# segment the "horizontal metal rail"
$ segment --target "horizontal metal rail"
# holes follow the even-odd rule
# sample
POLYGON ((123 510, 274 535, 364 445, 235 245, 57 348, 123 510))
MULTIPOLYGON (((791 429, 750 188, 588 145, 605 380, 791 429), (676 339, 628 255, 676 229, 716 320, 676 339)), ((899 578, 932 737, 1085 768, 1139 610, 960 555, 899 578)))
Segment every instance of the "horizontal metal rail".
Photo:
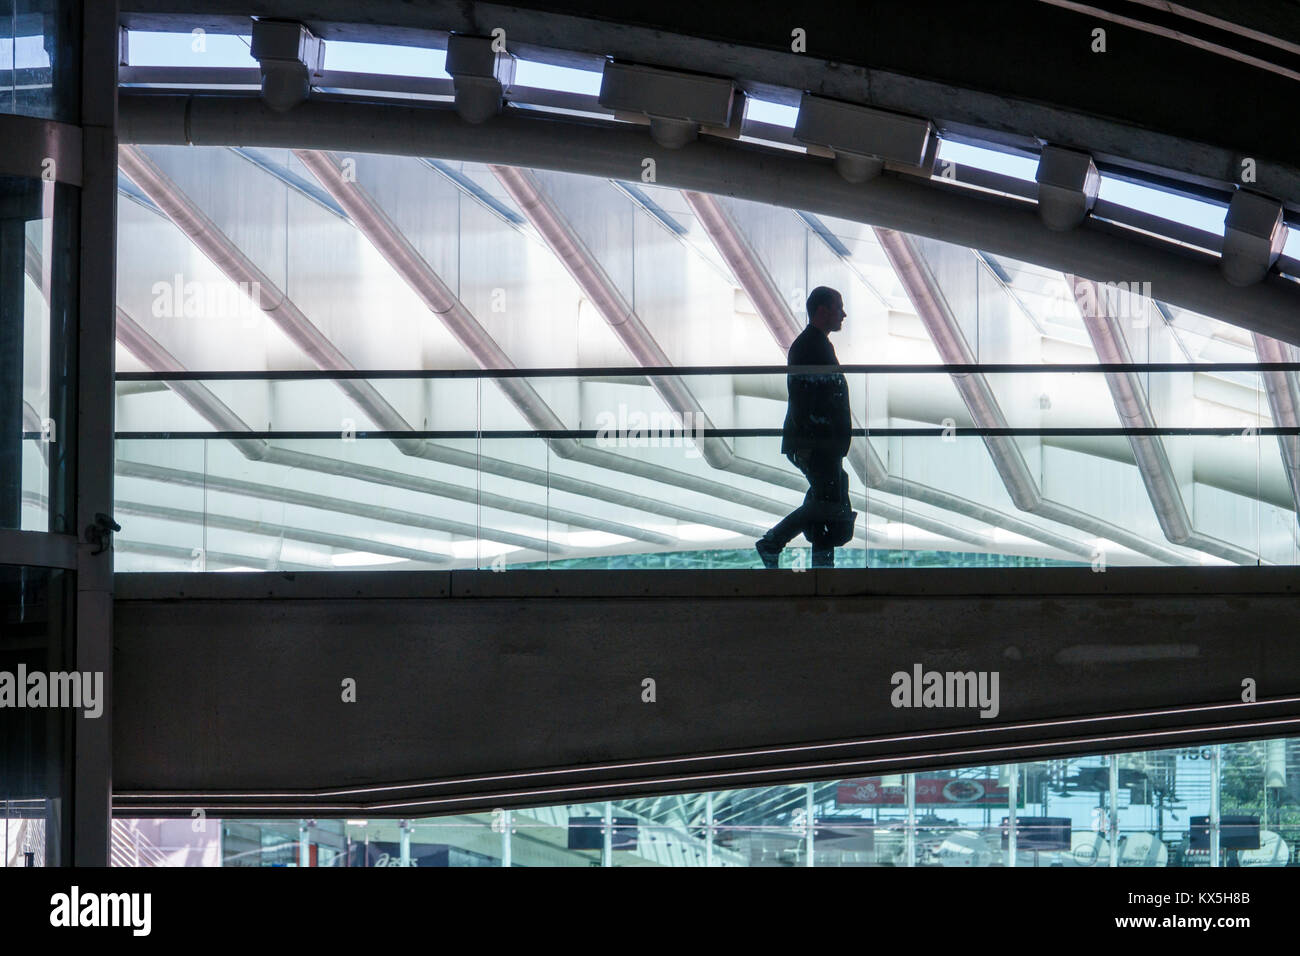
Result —
POLYGON ((826 366, 757 365, 753 366, 674 366, 666 367, 632 366, 564 368, 365 369, 209 370, 117 372, 117 382, 189 381, 279 381, 361 379, 488 379, 562 377, 584 378, 767 374, 954 374, 1135 373, 1300 371, 1300 362, 1241 362, 1237 363, 1076 363, 1046 364, 988 363, 964 364, 919 364, 903 365, 869 364, 826 366))
MULTIPOLYGON (((561 429, 539 430, 524 429, 400 430, 350 430, 346 438, 390 440, 397 438, 451 440, 556 438, 629 440, 677 435, 686 438, 741 437, 782 437, 784 431, 778 427, 758 428, 716 427, 699 429, 673 424, 636 429, 561 429)), ((1199 426, 1127 427, 1059 427, 1037 428, 955 426, 951 428, 937 427, 858 428, 850 430, 850 435, 864 437, 936 437, 951 436, 1064 437, 1068 436, 1113 437, 1167 435, 1237 437, 1300 435, 1300 426, 1265 426, 1244 428, 1199 426)), ((343 440, 339 429, 327 430, 187 431, 117 431, 114 437, 120 440, 292 439, 299 440, 343 440)), ((41 432, 23 432, 24 439, 35 440, 41 438, 41 432)))

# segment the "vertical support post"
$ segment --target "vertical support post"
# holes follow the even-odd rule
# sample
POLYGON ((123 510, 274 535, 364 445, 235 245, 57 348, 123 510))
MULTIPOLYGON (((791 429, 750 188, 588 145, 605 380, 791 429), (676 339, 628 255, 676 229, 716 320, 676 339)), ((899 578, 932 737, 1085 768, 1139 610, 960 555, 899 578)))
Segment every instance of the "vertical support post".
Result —
POLYGON ((502 842, 501 853, 502 867, 508 868, 512 866, 512 809, 503 809, 502 814, 502 842))
POLYGON ((1118 817, 1118 781, 1119 777, 1118 756, 1114 754, 1109 757, 1109 791, 1108 838, 1110 846, 1109 855, 1109 867, 1119 867, 1119 849, 1118 840, 1119 836, 1118 817))
POLYGON ((1019 795, 1019 765, 1012 764, 1009 776, 1008 787, 1008 821, 1009 825, 1008 842, 1008 854, 1007 867, 1017 867, 1017 811, 1019 795))
POLYGON ((711 791, 706 796, 706 836, 705 863, 706 867, 713 867, 714 840, 715 836, 714 811, 714 795, 711 791))
POLYGON ((82 177, 79 231, 79 299, 76 351, 76 533, 81 540, 78 547, 75 670, 103 673, 104 713, 93 719, 78 710, 74 719, 70 862, 80 866, 108 866, 110 849, 113 697, 112 662, 113 564, 111 547, 98 553, 84 533, 99 513, 112 515, 114 462, 114 384, 116 276, 117 104, 119 48, 119 5, 117 0, 85 0, 81 6, 81 81, 82 177))
POLYGON ((308 821, 304 820, 300 820, 298 830, 298 865, 305 868, 310 866, 310 829, 308 821))
POLYGON ((812 868, 815 864, 814 846, 815 832, 814 821, 815 803, 814 784, 810 782, 805 785, 806 792, 805 797, 806 845, 806 853, 805 866, 812 868))
POLYGON ((1214 744, 1211 748, 1211 780, 1209 818, 1210 838, 1210 867, 1221 867, 1220 856, 1220 799, 1221 777, 1221 744, 1214 744))
POLYGON ((915 775, 907 772, 904 776, 906 808, 905 853, 905 867, 915 867, 915 837, 916 817, 915 794, 915 775))
POLYGON ((604 805, 602 861, 602 867, 612 867, 612 802, 607 801, 604 805))
POLYGON ((410 820, 401 820, 399 824, 399 859, 400 865, 404 868, 411 866, 411 832, 412 828, 410 820))

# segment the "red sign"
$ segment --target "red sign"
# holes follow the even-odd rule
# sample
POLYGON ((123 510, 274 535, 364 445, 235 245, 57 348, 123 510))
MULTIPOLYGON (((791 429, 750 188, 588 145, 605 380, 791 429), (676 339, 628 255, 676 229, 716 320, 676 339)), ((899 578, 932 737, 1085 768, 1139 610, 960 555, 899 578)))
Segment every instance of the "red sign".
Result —
MULTIPOLYGON (((997 778, 963 778, 915 777, 916 805, 929 805, 1008 806, 1008 788, 999 785, 997 778)), ((883 786, 880 776, 843 781, 837 786, 836 806, 855 805, 906 805, 904 786, 883 786)))

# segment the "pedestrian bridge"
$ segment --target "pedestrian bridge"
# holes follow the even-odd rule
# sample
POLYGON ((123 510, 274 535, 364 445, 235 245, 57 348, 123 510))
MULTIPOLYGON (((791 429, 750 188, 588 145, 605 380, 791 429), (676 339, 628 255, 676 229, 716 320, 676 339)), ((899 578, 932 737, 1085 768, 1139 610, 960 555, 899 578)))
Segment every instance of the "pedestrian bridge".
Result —
POLYGON ((125 817, 188 816, 198 806, 222 816, 425 815, 518 806, 586 803, 616 795, 699 791, 1103 753, 1166 749, 1201 742, 1293 736, 1300 721, 1300 659, 1289 637, 1297 586, 1290 568, 1160 568, 1094 572, 1088 568, 1049 569, 730 571, 517 571, 120 574, 115 609, 114 810, 125 817), (974 706, 896 707, 894 674, 924 672, 997 674, 998 714, 987 718, 974 706))

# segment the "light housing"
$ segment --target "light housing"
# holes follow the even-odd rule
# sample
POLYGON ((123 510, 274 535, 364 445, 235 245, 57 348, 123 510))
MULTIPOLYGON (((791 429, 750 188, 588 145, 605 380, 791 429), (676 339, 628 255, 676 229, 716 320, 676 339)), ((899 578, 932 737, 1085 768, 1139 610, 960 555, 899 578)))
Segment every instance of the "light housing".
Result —
POLYGON ((1099 193, 1100 177, 1090 153, 1049 145, 1043 147, 1035 179, 1038 183, 1038 210, 1040 218, 1048 228, 1057 231, 1066 231, 1075 227, 1090 213, 1095 204, 1099 193))
POLYGON ((261 94, 268 107, 279 112, 286 111, 308 99, 313 77, 323 74, 324 65, 325 43, 302 24, 294 21, 266 20, 254 20, 252 29, 251 56, 258 61, 262 79, 261 94))
POLYGON ((1225 279, 1234 286, 1247 286, 1261 281, 1278 258, 1287 241, 1288 229, 1283 220, 1283 208, 1280 202, 1267 196, 1245 190, 1238 190, 1232 197, 1225 218, 1225 231, 1220 265, 1225 279))
POLYGON ((481 123, 502 111, 505 93, 514 82, 515 58, 509 52, 493 50, 493 38, 452 34, 448 40, 445 70, 452 76, 456 110, 464 121, 475 124, 481 123))
POLYGON ((666 148, 678 148, 697 138, 701 127, 728 128, 736 111, 737 91, 731 79, 702 74, 681 72, 638 64, 624 63, 610 60, 605 64, 598 100, 601 106, 619 113, 638 114, 648 117, 652 139, 666 148))
POLYGON ((861 182, 880 174, 887 162, 918 168, 924 165, 933 132, 933 125, 929 120, 811 94, 803 93, 793 135, 796 140, 816 149, 811 151, 829 151, 834 157, 837 170, 848 182, 861 182))

